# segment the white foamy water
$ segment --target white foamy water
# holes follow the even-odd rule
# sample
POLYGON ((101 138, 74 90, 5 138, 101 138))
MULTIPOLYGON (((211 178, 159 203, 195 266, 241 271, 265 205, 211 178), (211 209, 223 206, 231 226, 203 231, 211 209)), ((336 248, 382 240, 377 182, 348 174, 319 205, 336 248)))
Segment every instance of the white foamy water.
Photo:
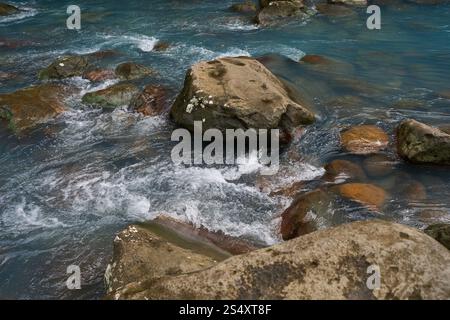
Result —
POLYGON ((101 37, 107 41, 102 46, 113 46, 124 45, 129 44, 134 46, 144 52, 149 52, 153 50, 155 45, 158 41, 158 39, 154 37, 145 35, 138 34, 136 35, 104 35, 101 37))

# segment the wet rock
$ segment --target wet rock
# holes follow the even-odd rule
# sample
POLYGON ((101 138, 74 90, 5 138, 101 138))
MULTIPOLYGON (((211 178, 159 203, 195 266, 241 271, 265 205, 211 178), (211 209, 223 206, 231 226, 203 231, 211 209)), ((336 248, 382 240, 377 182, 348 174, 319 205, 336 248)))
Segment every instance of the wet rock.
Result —
POLYGON ((256 128, 260 129, 281 128, 291 129, 302 124, 311 124, 314 120, 314 114, 306 108, 291 99, 288 90, 282 82, 257 60, 246 57, 236 57, 234 58, 222 58, 207 62, 201 62, 193 66, 187 73, 183 89, 177 98, 171 109, 171 115, 178 124, 193 131, 193 121, 203 121, 203 129, 216 128, 220 130, 256 128))
POLYGON ((305 183, 304 181, 296 181, 284 187, 275 188, 275 190, 271 191, 270 190, 269 196, 273 197, 276 196, 281 196, 285 197, 292 198, 298 194, 302 189, 305 183))
POLYGON ((382 177, 386 176, 390 174, 394 171, 395 167, 395 161, 390 158, 389 156, 380 154, 378 155, 373 155, 367 158, 363 162, 363 166, 366 172, 372 177, 382 177))
POLYGON ((170 44, 167 42, 162 41, 158 41, 153 48, 153 52, 154 51, 160 52, 168 50, 170 48, 170 44))
POLYGON ((381 188, 377 186, 371 184, 363 183, 347 183, 333 187, 333 190, 335 190, 343 197, 348 199, 359 203, 366 206, 371 209, 380 210, 386 202, 387 196, 386 192, 381 188))
POLYGON ((2 3, 1 1, 0 6, 0 16, 6 16, 18 13, 20 10, 16 7, 12 5, 6 3, 2 3))
POLYGON ((139 89, 135 85, 128 83, 120 83, 98 91, 88 93, 83 96, 82 101, 83 103, 91 105, 98 106, 105 108, 116 108, 114 107, 129 105, 133 98, 139 93, 139 89))
POLYGON ((411 119, 401 122, 397 129, 397 150, 400 156, 414 163, 430 163, 435 164, 450 165, 450 135, 438 129, 411 119))
POLYGON ((443 125, 439 125, 438 128, 442 131, 448 134, 450 134, 450 124, 441 124, 443 125))
POLYGON ((316 7, 317 11, 321 14, 331 17, 339 17, 352 16, 358 14, 350 7, 345 5, 337 4, 324 3, 320 3, 316 5, 316 7))
POLYGON ((256 21, 258 24, 267 26, 275 23, 284 22, 288 18, 300 17, 304 17, 308 16, 306 9, 304 5, 302 0, 293 0, 289 1, 270 1, 267 6, 262 7, 258 13, 256 17, 256 21))
POLYGON ((72 77, 81 76, 88 70, 89 64, 89 59, 85 56, 66 56, 56 60, 46 68, 40 71, 39 75, 39 79, 43 80, 50 79, 62 79, 72 77))
POLYGON ((405 182, 404 180, 402 184, 396 186, 397 191, 402 197, 411 202, 423 201, 427 198, 427 194, 425 186, 421 183, 417 181, 411 180, 405 182))
MULTIPOLYGON (((174 276, 150 271, 147 279, 127 284, 109 294, 109 298, 126 299, 229 299, 233 300, 254 299, 438 299, 450 299, 450 252, 435 240, 418 230, 402 225, 376 220, 351 223, 313 233, 267 248, 261 249, 247 254, 229 258, 219 263, 194 272, 176 272, 174 276), (381 288, 372 290, 367 288, 368 268, 373 265, 378 266, 382 273, 381 288)), ((163 264, 172 263, 171 259, 179 256, 178 263, 190 263, 185 254, 173 254, 164 250, 164 254, 157 255, 147 254, 143 260, 150 259, 144 265, 167 270, 163 264)), ((152 254, 157 246, 151 241, 142 241, 138 240, 139 248, 128 251, 138 254, 145 248, 152 254)), ((115 279, 116 273, 109 268, 108 279, 115 279)))
POLYGON ((449 250, 450 250, 450 224, 439 223, 441 224, 436 224, 428 226, 428 227, 423 231, 431 237, 435 239, 449 250))
POLYGON ((337 159, 339 160, 334 160, 325 166, 326 173, 324 177, 326 181, 335 181, 338 179, 347 179, 359 181, 363 181, 367 179, 363 169, 357 164, 347 160, 343 160, 337 159))
POLYGON ((116 67, 115 72, 117 76, 118 77, 123 80, 130 80, 142 78, 151 75, 155 74, 155 71, 145 66, 131 62, 127 62, 121 64, 116 67))
POLYGON ((289 240, 312 232, 317 230, 317 226, 314 220, 318 216, 326 216, 328 210, 330 209, 332 198, 329 194, 321 189, 318 189, 297 197, 293 202, 282 214, 281 233, 283 240, 289 240))
POLYGON ((245 1, 247 2, 237 4, 233 4, 230 8, 231 10, 235 12, 248 13, 252 13, 257 11, 257 5, 250 1, 245 1))
POLYGON ((446 212, 442 210, 431 209, 427 209, 421 211, 418 216, 421 221, 426 223, 435 222, 442 218, 446 217, 448 215, 447 212, 446 212))
POLYGON ((203 226, 195 226, 190 223, 183 222, 166 216, 161 215, 152 221, 152 224, 160 226, 182 235, 189 240, 196 241, 210 245, 224 251, 226 255, 236 255, 250 252, 263 247, 263 245, 250 242, 244 239, 227 235, 220 230, 218 231, 212 231, 203 226))
POLYGON ((130 104, 130 110, 140 113, 146 116, 153 116, 161 114, 166 108, 166 90, 162 87, 158 85, 147 85, 144 89, 140 94, 136 96, 130 104))
POLYGON ((115 73, 113 70, 105 69, 94 69, 96 70, 91 70, 86 72, 83 74, 83 78, 88 80, 92 82, 102 82, 108 80, 114 79, 116 78, 115 73))
POLYGON ((380 128, 376 126, 372 125, 362 125, 358 126, 355 126, 341 133, 341 143, 344 149, 348 152, 356 154, 366 154, 375 153, 386 148, 389 143, 389 138, 387 134, 380 128))
POLYGON ((149 279, 155 279, 163 276, 176 275, 193 272, 213 266, 217 263, 215 258, 201 254, 195 252, 186 247, 184 248, 168 241, 164 236, 166 234, 154 232, 144 226, 132 225, 117 235, 114 241, 113 254, 113 258, 105 273, 105 280, 107 289, 107 293, 113 293, 113 298, 116 294, 115 291, 119 289, 123 290, 129 289, 134 282, 143 282, 149 279))
POLYGON ((109 58, 118 56, 120 53, 114 50, 102 50, 87 54, 84 56, 87 57, 90 61, 107 59, 109 58))
POLYGON ((8 127, 13 131, 18 132, 31 128, 56 116, 65 110, 65 105, 63 100, 69 93, 69 89, 63 86, 54 84, 44 84, 19 90, 15 92, 6 94, 0 94, 0 118, 6 121, 8 127))
POLYGON ((367 6, 367 0, 328 0, 328 3, 333 4, 339 4, 352 5, 367 6))

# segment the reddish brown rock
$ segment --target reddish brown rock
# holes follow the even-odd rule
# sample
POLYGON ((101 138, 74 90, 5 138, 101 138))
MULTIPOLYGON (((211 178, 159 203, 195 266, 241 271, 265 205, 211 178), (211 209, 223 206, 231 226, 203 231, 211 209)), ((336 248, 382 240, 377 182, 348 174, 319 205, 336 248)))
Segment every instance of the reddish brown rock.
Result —
POLYGON ((153 116, 161 114, 165 110, 167 106, 166 99, 166 90, 162 86, 156 85, 147 85, 144 89, 130 104, 130 109, 134 111, 138 112, 146 116, 153 116))
POLYGON ((421 201, 425 200, 427 198, 427 194, 426 189, 423 184, 417 181, 411 180, 410 181, 406 181, 402 186, 399 186, 401 196, 402 196, 406 199, 412 202, 421 201))
POLYGON ((97 69, 95 70, 89 71, 83 74, 83 78, 88 80, 92 82, 101 82, 106 80, 110 80, 116 78, 115 73, 113 70, 105 69, 97 69))
POLYGON ((351 128, 341 133, 341 143, 344 149, 349 152, 356 154, 366 154, 375 153, 386 148, 389 143, 389 138, 387 134, 380 128, 376 126, 372 125, 361 125, 359 126, 351 127, 351 128))

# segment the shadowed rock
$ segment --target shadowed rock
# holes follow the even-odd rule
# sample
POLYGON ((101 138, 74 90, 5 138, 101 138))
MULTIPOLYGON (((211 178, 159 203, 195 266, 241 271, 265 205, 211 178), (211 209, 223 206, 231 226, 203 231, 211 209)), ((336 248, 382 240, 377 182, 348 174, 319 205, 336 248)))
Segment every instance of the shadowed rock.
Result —
MULTIPOLYGON (((119 299, 313 299, 450 299, 450 253, 444 246, 420 231, 398 224, 376 220, 374 221, 356 222, 312 233, 268 248, 262 249, 243 255, 232 257, 216 264, 208 260, 204 261, 190 253, 193 259, 187 259, 186 253, 178 254, 178 263, 193 263, 173 275, 162 272, 150 272, 148 277, 125 285, 118 289, 110 292, 109 297, 119 299), (367 285, 369 266, 378 266, 381 271, 381 287, 370 291, 367 285), (211 264, 199 269, 200 263, 211 264)), ((132 246, 139 246, 137 253, 146 247, 148 251, 148 266, 156 265, 161 270, 168 270, 164 267, 170 260, 172 251, 160 250, 169 244, 137 240, 132 246), (164 252, 165 255, 151 254, 154 250, 164 252), (158 262, 157 255, 162 261, 158 262)), ((107 276, 110 280, 115 277, 114 269, 108 268, 107 276)), ((122 264, 123 270, 127 270, 127 264, 122 264)))
POLYGON ((411 119, 401 122, 397 129, 397 149, 400 156, 414 163, 430 163, 435 164, 450 165, 450 135, 438 129, 411 119))
POLYGON ((450 224, 439 223, 439 224, 430 225, 424 230, 426 234, 427 234, 438 241, 440 243, 450 250, 450 224))
POLYGON ((144 89, 140 94, 136 96, 130 104, 130 109, 133 111, 138 112, 146 116, 153 116, 161 114, 166 108, 166 91, 163 87, 156 85, 147 85, 144 89))
POLYGON ((130 83, 120 83, 107 88, 85 94, 82 99, 83 103, 90 105, 98 106, 104 108, 113 108, 121 106, 129 105, 133 98, 139 93, 139 89, 134 85, 130 83))
POLYGON ((6 16, 18 13, 20 10, 16 7, 12 5, 5 3, 0 3, 0 16, 6 16))
POLYGON ((118 77, 123 80, 132 80, 142 78, 151 75, 155 74, 155 71, 145 66, 131 62, 127 62, 121 64, 116 67, 115 72, 117 76, 118 77))

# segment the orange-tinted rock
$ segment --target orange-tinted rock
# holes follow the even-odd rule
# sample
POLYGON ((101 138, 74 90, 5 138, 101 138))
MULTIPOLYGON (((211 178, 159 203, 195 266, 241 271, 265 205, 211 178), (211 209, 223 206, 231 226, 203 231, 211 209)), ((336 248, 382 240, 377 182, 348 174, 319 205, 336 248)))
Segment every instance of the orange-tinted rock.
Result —
POLYGON ((387 147, 389 143, 389 138, 387 134, 380 128, 376 126, 372 125, 359 125, 351 128, 341 133, 341 143, 344 149, 350 153, 361 154, 366 154, 375 153, 387 147))
POLYGON ((350 200, 366 205, 370 208, 380 209, 384 204, 386 200, 387 196, 386 192, 381 188, 371 184, 359 183, 347 183, 336 187, 340 195, 350 200))
POLYGON ((107 80, 110 80, 116 78, 115 73, 113 70, 103 69, 97 69, 95 70, 89 71, 84 74, 83 77, 84 78, 92 82, 99 82, 107 80))
POLYGON ((156 85, 147 85, 144 89, 130 104, 130 109, 140 113, 146 116, 153 116, 161 114, 167 106, 166 101, 166 91, 163 87, 156 85))
POLYGON ((425 200, 427 198, 427 194, 426 189, 423 184, 417 181, 412 180, 410 181, 406 181, 403 186, 400 186, 400 192, 403 197, 412 202, 425 200))
POLYGON ((385 155, 373 155, 367 158, 363 162, 363 166, 365 170, 370 176, 375 177, 382 177, 388 175, 392 173, 394 169, 395 163, 392 159, 385 155))
POLYGON ((334 181, 338 178, 347 178, 353 180, 357 180, 362 181, 366 179, 366 175, 362 169, 359 165, 347 160, 343 160, 337 159, 339 160, 334 160, 325 166, 326 173, 324 178, 329 181, 334 181))
POLYGON ((296 237, 310 233, 317 230, 317 227, 312 214, 322 216, 329 208, 332 198, 331 196, 321 189, 317 189, 296 198, 290 206, 282 213, 281 232, 282 237, 285 241, 296 237))
POLYGON ((306 55, 301 58, 300 61, 305 63, 314 64, 329 64, 330 62, 330 60, 322 56, 318 55, 310 54, 311 55, 306 55))

